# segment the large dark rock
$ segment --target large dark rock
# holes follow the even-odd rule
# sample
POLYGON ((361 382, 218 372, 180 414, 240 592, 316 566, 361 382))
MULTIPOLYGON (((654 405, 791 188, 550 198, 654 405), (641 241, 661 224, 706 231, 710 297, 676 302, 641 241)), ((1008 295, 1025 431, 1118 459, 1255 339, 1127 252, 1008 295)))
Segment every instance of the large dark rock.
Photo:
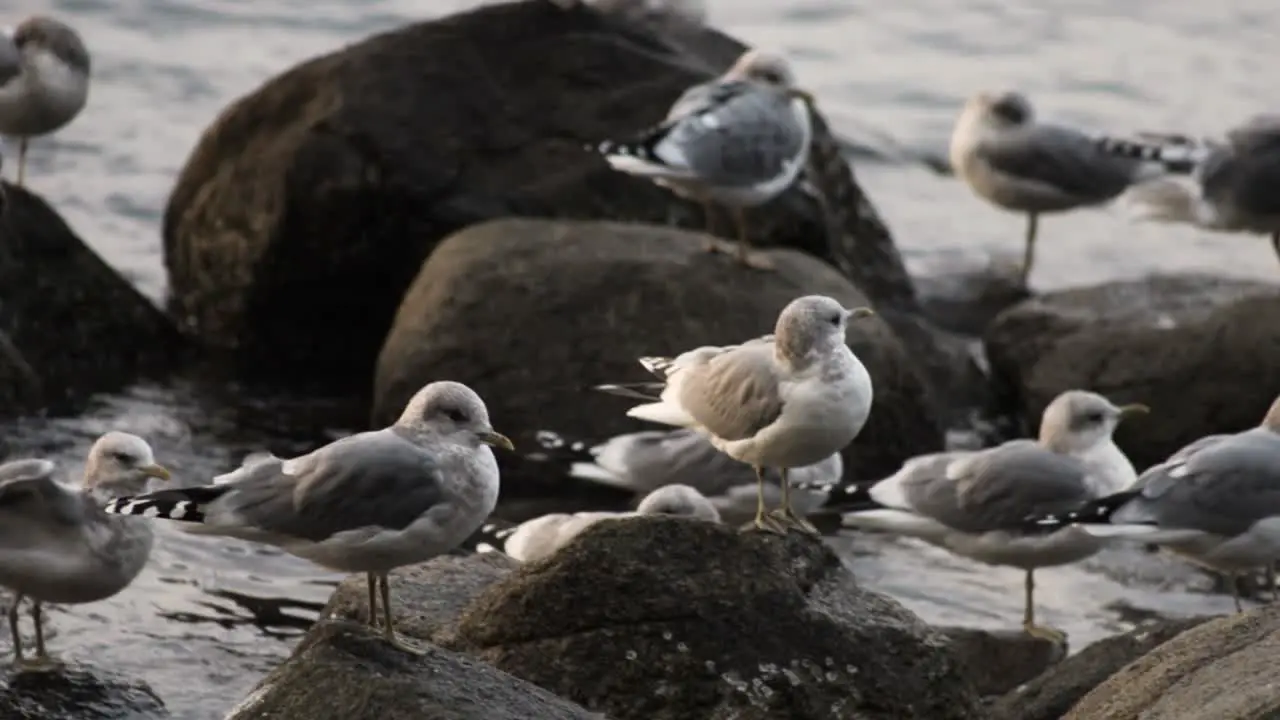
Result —
POLYGON ((0 415, 43 408, 62 407, 65 403, 173 368, 183 354, 183 339, 168 318, 81 240, 46 202, 21 188, 5 186, 6 210, 0 217, 0 402, 0 415))
POLYGON ((291 718, 311 720, 544 720, 609 720, 482 663, 427 645, 425 656, 417 657, 393 648, 366 626, 345 622, 323 621, 311 629, 289 659, 275 669, 227 716, 227 720, 273 720, 291 718))
POLYGON ((1127 665, 1187 630, 1199 625, 1209 618, 1197 618, 1151 622, 1125 633, 1107 638, 1088 646, 1080 652, 1000 698, 990 708, 990 720, 1059 720, 1085 695, 1127 665))
POLYGON ((947 649, 947 641, 894 601, 861 588, 830 549, 810 537, 745 534, 717 525, 677 518, 650 517, 598 523, 546 560, 530 563, 490 586, 472 603, 452 633, 436 635, 447 646, 484 659, 499 668, 618 720, 799 720, 848 718, 941 720, 982 717, 973 685, 947 649))
MULTIPOLYGON (((190 334, 231 354, 245 372, 364 385, 403 292, 437 242, 469 224, 506 216, 619 219, 702 227, 700 209, 645 181, 612 171, 584 145, 659 121, 682 89, 722 72, 745 47, 714 30, 686 28, 660 36, 585 9, 564 12, 545 0, 489 5, 379 35, 293 68, 229 107, 203 135, 172 193, 164 218, 165 261, 170 274, 171 308, 190 334)), ((914 309, 914 293, 888 231, 856 184, 834 138, 819 121, 813 156, 812 183, 826 194, 826 205, 796 189, 753 217, 761 244, 800 248, 841 268, 881 305, 914 309)))
POLYGON ((1002 695, 1039 676, 1065 658, 1067 649, 1063 643, 1032 636, 1022 631, 996 631, 959 627, 941 627, 937 630, 949 640, 951 651, 965 669, 977 692, 983 697, 1002 695))
POLYGON ((1064 716, 1062 720, 1259 720, 1280 717, 1280 685, 1274 681, 1277 654, 1280 650, 1280 607, 1268 607, 1215 619, 1181 633, 1132 662, 1087 694, 1064 716))
POLYGON ((145 684, 116 678, 87 668, 69 667, 57 671, 14 673, 6 669, 6 676, 0 680, 0 716, 6 720, 150 720, 169 717, 169 713, 160 699, 145 684))
MULTIPOLYGON (((850 307, 868 304, 868 298, 835 270, 809 255, 793 251, 774 251, 777 272, 763 273, 743 267, 726 256, 705 253, 696 234, 654 226, 567 221, 507 220, 471 227, 446 241, 435 251, 407 293, 377 364, 373 419, 378 425, 395 419, 412 393, 429 381, 447 378, 470 384, 486 401, 493 423, 527 451, 541 429, 592 440, 655 426, 625 417, 628 400, 590 390, 595 384, 651 379, 635 359, 641 356, 679 352, 699 346, 740 342, 772 331, 779 311, 794 298, 810 293, 828 294, 850 307)), ((845 452, 846 477, 878 477, 893 471, 908 457, 941 448, 942 432, 929 406, 912 357, 879 317, 852 322, 848 343, 868 367, 876 392, 868 424, 845 452)), ((511 453, 499 453, 504 479, 503 498, 550 492, 565 485, 553 464, 511 453), (538 478, 555 478, 550 484, 528 482, 538 478)))
POLYGON ((1280 390, 1280 365, 1273 361, 1280 349, 1280 290, 1275 285, 1187 274, 1118 282, 1052 293, 1018 305, 1001 314, 987 330, 985 343, 993 374, 1002 384, 1008 400, 1028 421, 1037 417, 1057 393, 1074 387, 1097 391, 1118 402, 1142 402, 1152 407, 1151 415, 1119 427, 1116 440, 1139 469, 1160 461, 1186 443, 1209 433, 1238 431, 1257 425, 1280 390))

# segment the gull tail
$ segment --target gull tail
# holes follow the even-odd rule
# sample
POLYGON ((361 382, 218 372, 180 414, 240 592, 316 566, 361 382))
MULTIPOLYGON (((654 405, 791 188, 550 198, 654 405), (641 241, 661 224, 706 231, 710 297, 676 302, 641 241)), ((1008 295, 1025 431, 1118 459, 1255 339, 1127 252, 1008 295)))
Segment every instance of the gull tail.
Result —
POLYGON ((187 522, 202 523, 206 520, 205 508, 211 503, 222 497, 230 489, 226 484, 164 490, 136 496, 113 499, 103 507, 108 514, 131 515, 187 522))
POLYGON ((591 149, 602 155, 614 170, 638 176, 659 178, 682 177, 690 175, 686 169, 672 163, 668 158, 664 158, 662 143, 667 139, 670 125, 664 123, 641 132, 638 136, 627 140, 605 140, 591 149))
POLYGON ((506 540, 520 527, 516 524, 492 518, 466 540, 459 549, 469 550, 475 553, 505 553, 506 540))
POLYGON ((1105 136, 1096 139, 1099 150, 1107 154, 1160 164, 1166 171, 1177 174, 1190 174, 1207 158, 1212 149, 1207 144, 1182 135, 1147 133, 1141 133, 1138 140, 1105 136))
POLYGON ((793 487, 814 492, 828 493, 819 510, 826 512, 856 512, 866 510, 881 509, 887 507, 872 498, 869 492, 876 482, 865 482, 840 485, 838 479, 813 482, 793 483, 793 487))
POLYGON ((650 356, 648 357, 642 357, 638 359, 641 365, 652 374, 661 378, 666 379, 674 370, 676 366, 675 358, 662 356, 650 356))
POLYGON ((595 386, 595 390, 622 397, 650 402, 660 401, 664 387, 663 383, 645 383, 607 384, 595 386))
MULTIPOLYGON (((1142 523, 1111 524, 1110 520, 1113 514, 1123 506, 1141 494, 1141 488, 1116 493, 1089 501, 1070 511, 1029 516, 1025 521, 1023 530, 1030 533, 1041 533, 1048 534, 1072 525, 1078 525, 1099 537, 1120 535, 1120 532, 1108 530, 1105 528, 1129 528, 1144 527, 1156 530, 1155 526, 1142 523)), ((1129 534, 1139 534, 1139 531, 1131 530, 1129 534)))

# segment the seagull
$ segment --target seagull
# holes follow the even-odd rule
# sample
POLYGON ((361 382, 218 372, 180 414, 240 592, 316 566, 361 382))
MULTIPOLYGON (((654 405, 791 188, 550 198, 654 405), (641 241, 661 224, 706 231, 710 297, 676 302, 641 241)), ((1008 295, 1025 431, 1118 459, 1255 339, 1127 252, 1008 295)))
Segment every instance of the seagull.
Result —
POLYGON ((58 665, 45 648, 42 609, 44 603, 80 604, 104 600, 122 591, 135 579, 148 560, 153 543, 153 530, 148 522, 108 515, 100 506, 116 497, 145 492, 150 479, 169 480, 169 471, 155 462, 152 449, 142 438, 124 432, 108 432, 96 440, 89 452, 81 487, 68 487, 56 481, 57 465, 48 459, 19 459, 0 464, 0 584, 16 593, 8 614, 15 666, 24 669, 50 669, 58 665), (35 636, 35 657, 25 660, 18 626, 21 601, 30 597, 35 636))
POLYGON ((27 146, 30 138, 50 134, 62 128, 80 113, 87 101, 91 66, 88 52, 80 36, 66 24, 49 17, 37 15, 23 20, 11 34, 0 35, 0 135, 19 138, 19 147, 16 185, 23 186, 27 146))
POLYGON ((1236 575, 1280 560, 1280 398, 1276 398, 1259 426, 1236 434, 1217 434, 1200 438, 1144 472, 1132 488, 1091 501, 1067 512, 1048 513, 1032 518, 1031 523, 1048 532, 1074 526, 1098 538, 1124 538, 1164 547, 1203 567, 1231 576, 1235 610, 1241 611, 1236 575))
POLYGON ((1165 173, 1160 165, 1104 152, 1094 138, 1074 129, 1036 122, 1030 101, 1020 93, 1010 91, 998 93, 977 93, 966 102, 953 131, 949 149, 950 163, 975 194, 1001 208, 1028 214, 1021 279, 1026 286, 1033 265, 1039 215, 1107 203, 1122 194, 1132 184, 1165 173))
POLYGON ((683 197, 702 203, 708 224, 707 251, 724 251, 724 246, 711 238, 711 205, 716 202, 730 208, 737 231, 736 258, 745 265, 767 271, 775 266, 767 256, 751 252, 745 209, 762 205, 794 185, 806 165, 812 136, 810 109, 814 99, 805 91, 797 88, 794 74, 785 57, 760 50, 748 50, 721 78, 688 88, 674 103, 664 121, 628 140, 602 142, 595 148, 615 170, 649 179, 683 197))
POLYGON ((716 523, 720 522, 720 515, 707 498, 689 485, 674 484, 661 487, 648 494, 639 504, 634 512, 611 512, 603 511, 547 514, 515 525, 492 521, 483 526, 472 542, 478 552, 502 552, 521 562, 529 562, 550 556, 585 530, 603 520, 654 515, 668 515, 686 517, 716 523))
POLYGON ((1163 133, 1140 133, 1137 139, 1102 137, 1096 142, 1103 151, 1120 157, 1159 162, 1170 172, 1191 177, 1191 188, 1172 178, 1161 178, 1135 186, 1124 199, 1138 219, 1190 224, 1204 229, 1231 232, 1249 232, 1269 235, 1274 251, 1280 257, 1280 115, 1257 115, 1226 133, 1225 140, 1206 139, 1198 140, 1182 135, 1163 133))
POLYGON ((394 647, 416 655, 424 652, 399 640, 392 625, 388 571, 450 552, 480 527, 496 506, 500 474, 490 446, 513 449, 512 441, 492 429, 485 403, 463 383, 433 382, 415 393, 396 422, 388 428, 347 436, 300 457, 285 460, 263 452, 248 456, 237 471, 219 476, 213 484, 116 499, 106 505, 107 512, 182 521, 184 532, 232 537, 269 544, 333 570, 367 574, 370 625, 376 628, 379 590, 381 597, 385 640, 394 647))
POLYGON ((736 460, 753 466, 757 480, 757 507, 755 528, 784 535, 790 526, 815 535, 819 531, 791 507, 788 470, 818 463, 846 446, 858 435, 870 414, 873 392, 870 375, 844 341, 849 319, 874 315, 869 308, 846 309, 833 298, 813 294, 792 301, 780 313, 773 334, 737 345, 720 347, 704 346, 673 357, 640 357, 640 364, 659 378, 659 382, 603 385, 596 389, 647 401, 627 411, 628 416, 665 425, 695 429, 707 436, 713 446, 736 460), (765 468, 777 468, 781 475, 782 503, 775 516, 765 517, 765 468))
POLYGON ((1038 440, 1016 439, 985 450, 934 453, 909 459, 897 473, 874 484, 851 487, 842 504, 832 500, 827 508, 839 510, 843 504, 842 526, 912 536, 966 558, 990 564, 1012 566, 1025 570, 1023 629, 1030 635, 1060 642, 1066 638, 1059 630, 1035 624, 1034 569, 1076 562, 1100 550, 1103 542, 1078 529, 1064 528, 1051 534, 1023 531, 1027 515, 1077 508, 1082 502, 1127 488, 1137 479, 1133 466, 1114 443, 1112 433, 1123 417, 1148 412, 1145 405, 1117 406, 1101 395, 1074 389, 1058 395, 1044 410, 1038 440))

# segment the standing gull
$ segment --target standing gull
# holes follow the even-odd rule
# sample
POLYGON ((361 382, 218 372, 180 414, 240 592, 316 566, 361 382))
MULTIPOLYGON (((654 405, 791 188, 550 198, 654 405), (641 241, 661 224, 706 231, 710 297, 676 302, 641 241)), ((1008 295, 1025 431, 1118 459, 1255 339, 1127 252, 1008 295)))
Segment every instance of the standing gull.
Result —
POLYGON ((731 457, 752 466, 757 479, 757 508, 754 527, 782 534, 791 526, 816 535, 817 530, 791 507, 788 469, 812 465, 845 448, 859 434, 871 411, 873 392, 869 373, 845 343, 848 319, 874 315, 869 308, 846 309, 830 297, 811 295, 790 302, 779 315, 774 334, 733 346, 697 348, 675 357, 641 357, 640 364, 662 380, 656 383, 599 386, 601 390, 651 401, 628 410, 628 416, 663 424, 696 429, 708 436, 714 446, 731 457), (766 517, 764 502, 765 467, 781 471, 782 500, 780 509, 766 517))
POLYGON ((1012 566, 1025 570, 1023 628, 1031 635, 1062 641, 1063 635, 1054 629, 1035 624, 1034 599, 1034 569, 1081 561, 1101 548, 1102 541, 1076 528, 1064 528, 1049 534, 1024 530, 1028 515, 1065 510, 1130 486, 1136 480, 1135 470, 1111 438, 1116 425, 1128 414, 1147 412, 1144 405, 1117 406, 1098 394, 1074 390, 1060 394, 1044 410, 1038 440, 1017 439, 986 450, 937 453, 910 459, 895 475, 851 493, 848 503, 855 509, 843 515, 842 526, 911 535, 960 556, 990 564, 1012 566))
POLYGON ((480 552, 500 551, 522 562, 534 561, 551 555, 588 528, 603 520, 654 515, 669 515, 687 517, 716 523, 720 522, 720 516, 708 499, 691 486, 672 484, 656 489, 644 498, 633 512, 607 512, 603 511, 547 514, 513 526, 503 527, 501 523, 490 523, 483 526, 476 541, 476 549, 480 552))
POLYGON ((1280 256, 1280 115, 1259 115, 1227 133, 1224 140, 1195 140, 1181 135, 1144 133, 1135 140, 1107 137, 1098 140, 1102 151, 1125 157, 1160 162, 1170 172, 1190 176, 1192 188, 1172 178, 1161 178, 1135 186, 1124 198, 1138 219, 1190 224, 1209 230, 1269 234, 1274 251, 1280 256))
POLYGON ((1106 203, 1117 197, 1133 183, 1164 172, 1155 164, 1104 152, 1092 137, 1073 129, 1036 122, 1030 102, 1018 92, 980 93, 967 100, 951 136, 949 156, 955 170, 977 195, 1004 209, 1028 214, 1021 278, 1026 285, 1033 265, 1039 215, 1106 203))
MULTIPOLYGON (((789 63, 782 56, 750 49, 721 78, 688 88, 675 102, 663 122, 626 141, 605 141, 596 148, 615 170, 650 179, 681 196, 702 203, 710 234, 711 203, 727 205, 733 215, 738 241, 736 256, 744 264, 760 269, 771 269, 774 263, 766 256, 751 252, 745 209, 762 205, 791 187, 806 165, 812 134, 809 93, 795 87, 796 81, 789 63)), ((706 247, 710 251, 720 250, 723 246, 709 237, 706 247)))
POLYGON ((28 139, 58 131, 80 113, 87 101, 90 72, 90 56, 80 36, 67 25, 51 18, 37 15, 22 21, 11 35, 0 33, 0 135, 18 138, 19 146, 16 185, 23 185, 28 139))
POLYGON ((1276 398, 1259 426, 1236 434, 1213 435, 1199 439, 1143 473, 1134 488, 1103 497, 1071 511, 1045 514, 1032 521, 1041 528, 1052 530, 1073 525, 1099 538, 1119 537, 1164 547, 1203 567, 1230 575, 1236 611, 1241 610, 1236 574, 1271 564, 1280 557, 1280 398, 1276 398))
POLYGON ((30 668, 47 668, 56 665, 45 649, 42 615, 42 603, 90 603, 116 595, 133 581, 148 560, 153 542, 153 530, 146 520, 110 516, 99 507, 115 497, 145 492, 150 478, 168 480, 169 472, 155 462, 151 447, 139 437, 121 432, 110 432, 100 437, 90 449, 81 488, 66 487, 55 480, 56 464, 46 459, 15 460, 0 465, 0 584, 16 593, 8 613, 15 665, 30 668), (35 658, 25 661, 18 625, 20 603, 30 597, 31 615, 35 631, 35 658))
POLYGON ((511 441, 492 429, 485 404, 473 390, 457 382, 435 382, 424 387, 412 397, 398 420, 389 427, 345 437, 300 457, 284 460, 264 453, 252 456, 236 471, 207 486, 176 489, 115 500, 107 505, 108 512, 184 521, 188 532, 234 537, 269 544, 335 571, 367 573, 370 626, 377 627, 377 595, 380 588, 385 637, 395 648, 421 653, 397 638, 392 625, 388 571, 449 552, 479 528, 497 504, 499 469, 489 446, 513 449, 511 441))
MULTIPOLYGON (((756 480, 750 468, 715 448, 703 433, 689 429, 643 431, 620 435, 589 449, 592 462, 576 462, 569 468, 572 477, 639 494, 647 493, 666 485, 683 484, 696 489, 714 506, 725 522, 737 524, 749 521, 756 509, 756 480)), ((792 505, 802 515, 812 512, 826 500, 828 493, 841 479, 844 464, 838 452, 815 464, 791 469, 789 478, 793 489, 802 488, 792 495, 792 505)), ((769 483, 766 487, 765 503, 777 504, 781 499, 779 490, 769 483)))

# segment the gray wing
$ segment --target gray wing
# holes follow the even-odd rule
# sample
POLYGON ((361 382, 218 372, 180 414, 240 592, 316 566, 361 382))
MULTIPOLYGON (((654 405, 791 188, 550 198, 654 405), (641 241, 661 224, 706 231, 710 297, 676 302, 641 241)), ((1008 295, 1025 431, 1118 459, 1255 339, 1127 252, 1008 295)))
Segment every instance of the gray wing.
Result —
POLYGON ((1077 130, 1051 125, 1038 124, 1018 128, 986 140, 976 150, 977 157, 998 172, 1055 189, 1059 193, 1086 202, 1101 202, 1117 196, 1135 180, 1141 164, 1139 160, 1109 154, 1100 149, 1095 140, 1077 130))
POLYGON ((215 503, 219 516, 233 518, 260 531, 317 542, 344 531, 366 528, 404 529, 429 508, 447 500, 444 490, 446 479, 431 454, 389 429, 349 436, 292 461, 262 460, 246 468, 244 478, 226 484, 231 488, 215 503), (283 472, 286 462, 293 464, 290 475, 283 472))
POLYGON ((87 497, 62 485, 55 480, 56 465, 50 461, 39 459, 9 461, 0 466, 0 527, 6 536, 24 532, 31 523, 40 524, 79 525, 93 514, 95 507, 87 497))
POLYGON ((1047 450, 1030 441, 1014 441, 997 447, 951 459, 934 482, 919 485, 919 497, 908 497, 916 511, 957 530, 974 533, 1018 529, 1028 516, 1069 510, 1090 499, 1085 467, 1076 460, 1047 450), (949 471, 955 479, 945 479, 949 471))
POLYGON ((1182 461, 1168 462, 1155 466, 1143 474, 1141 494, 1117 510, 1111 517, 1111 523, 1152 523, 1166 529, 1189 529, 1229 536, 1243 532, 1260 519, 1280 514, 1280 438, 1268 431, 1255 429, 1225 439, 1189 455, 1182 461))
POLYGON ((22 58, 19 50, 8 33, 0 33, 0 88, 19 76, 22 70, 22 58))
POLYGON ((673 431, 649 431, 633 434, 625 438, 626 444, 618 459, 619 468, 609 465, 607 469, 624 474, 631 487, 641 492, 648 492, 669 484, 686 484, 709 496, 725 494, 730 488, 756 482, 754 472, 750 467, 729 457, 715 448, 703 434, 693 430, 681 429, 673 431))
POLYGON ((722 83, 693 97, 681 98, 673 109, 681 108, 683 114, 669 120, 666 135, 655 147, 654 152, 675 167, 685 167, 702 180, 722 186, 751 186, 776 178, 806 152, 807 129, 798 122, 793 111, 793 98, 784 91, 751 82, 722 83))
POLYGON ((780 396, 778 371, 773 358, 773 343, 754 342, 741 345, 689 366, 680 380, 678 400, 687 413, 711 433, 724 440, 739 440, 748 438, 775 421, 782 412, 783 404, 780 396))

